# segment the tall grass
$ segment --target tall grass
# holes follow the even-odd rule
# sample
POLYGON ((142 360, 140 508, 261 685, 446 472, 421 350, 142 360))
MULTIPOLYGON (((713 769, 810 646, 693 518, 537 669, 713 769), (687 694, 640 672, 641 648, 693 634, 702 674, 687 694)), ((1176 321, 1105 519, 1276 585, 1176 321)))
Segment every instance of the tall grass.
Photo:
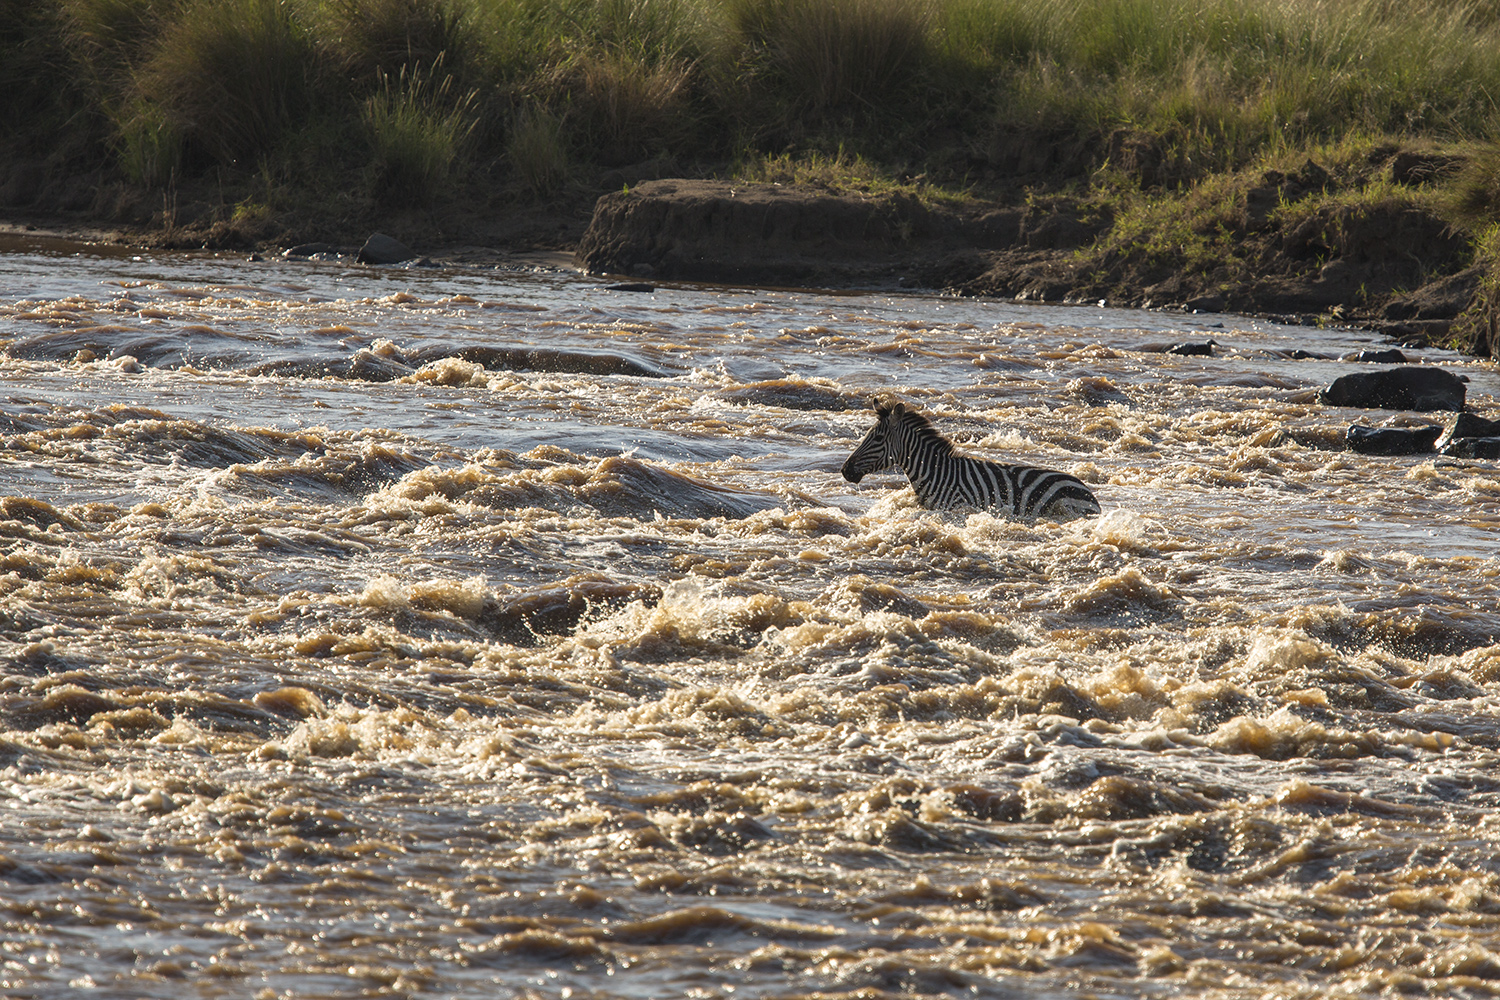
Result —
POLYGON ((723 4, 727 31, 721 57, 754 87, 769 87, 792 113, 815 113, 852 105, 873 107, 911 85, 930 45, 932 4, 924 0, 728 0, 723 4))
POLYGON ((138 71, 136 83, 145 99, 158 107, 165 122, 212 159, 222 163, 253 165, 261 158, 274 154, 275 146, 289 128, 304 118, 309 109, 315 68, 313 43, 286 0, 197 0, 187 6, 165 29, 150 60, 138 71))
POLYGON ((0 0, 0 77, 17 112, 0 126, 39 137, 112 151, 120 168, 140 181, 161 177, 163 166, 252 170, 265 160, 292 176, 306 163, 380 160, 390 168, 369 173, 369 185, 390 187, 402 143, 410 177, 472 174, 525 190, 558 189, 559 161, 574 173, 664 154, 706 166, 802 152, 834 157, 837 150, 896 174, 924 170, 959 183, 1043 164, 1057 179, 1085 179, 1125 150, 1150 150, 1142 185, 1183 185, 1291 148, 1363 134, 1452 142, 1495 138, 1500 90, 1500 13, 1492 0, 806 0, 0 0), (454 94, 474 94, 469 110, 477 125, 466 143, 453 144, 438 101, 415 96, 415 80, 442 61, 454 94))
POLYGON ((428 204, 446 188, 475 125, 473 93, 454 94, 453 77, 445 72, 441 50, 431 66, 403 65, 398 74, 382 73, 379 91, 366 100, 363 113, 373 146, 374 195, 388 204, 428 204))

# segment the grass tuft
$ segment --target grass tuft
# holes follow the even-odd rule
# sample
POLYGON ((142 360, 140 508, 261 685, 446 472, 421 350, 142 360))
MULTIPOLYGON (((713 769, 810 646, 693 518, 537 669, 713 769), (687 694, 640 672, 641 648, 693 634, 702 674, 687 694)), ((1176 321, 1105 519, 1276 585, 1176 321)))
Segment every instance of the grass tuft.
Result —
POLYGON ((403 66, 398 74, 382 73, 379 91, 364 102, 364 118, 373 148, 374 194, 384 204, 428 205, 448 187, 477 121, 474 115, 476 96, 472 91, 455 97, 452 76, 442 72, 442 57, 429 70, 419 66, 403 66))
POLYGON ((201 0, 188 6, 164 32, 153 55, 135 77, 142 96, 158 108, 162 121, 213 161, 228 164, 253 162, 272 153, 285 132, 305 116, 310 104, 314 50, 308 35, 294 19, 287 0, 201 0))
POLYGON ((569 164, 561 120, 539 106, 525 106, 516 114, 507 143, 507 159, 523 189, 535 196, 548 196, 558 191, 567 180, 569 164))

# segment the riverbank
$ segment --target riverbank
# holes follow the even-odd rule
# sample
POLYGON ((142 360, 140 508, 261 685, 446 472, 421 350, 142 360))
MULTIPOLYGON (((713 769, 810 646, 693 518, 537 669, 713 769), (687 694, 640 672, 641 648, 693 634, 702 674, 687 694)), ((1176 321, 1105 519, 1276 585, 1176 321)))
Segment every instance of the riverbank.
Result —
POLYGON ((1494 355, 1500 170, 1493 93, 1500 93, 1500 25, 1485 3, 1343 1, 1290 5, 1261 0, 1150 3, 1120 0, 694 0, 649 4, 617 0, 242 0, 59 0, 20 6, 0 24, 0 215, 25 224, 69 227, 156 246, 271 251, 309 241, 353 245, 378 230, 430 253, 574 252, 588 268, 715 280, 834 284, 891 282, 979 295, 1239 311, 1375 326, 1392 335, 1494 355), (781 223, 718 210, 714 184, 776 204, 781 223), (693 221, 700 210, 734 225, 693 221))
POLYGON ((1469 338, 1468 352, 1493 355, 1494 343, 1484 337, 1486 264, 1440 210, 1441 181, 1464 167, 1458 154, 1372 143, 1283 171, 1274 168, 1217 176, 1189 190, 1126 202, 1099 190, 1049 193, 1027 189, 1019 200, 954 197, 916 185, 883 186, 844 177, 766 179, 758 183, 695 177, 642 179, 663 166, 640 164, 615 192, 597 195, 582 185, 544 202, 497 204, 482 212, 462 198, 415 212, 364 212, 341 218, 291 212, 228 219, 204 186, 183 185, 165 211, 147 213, 143 194, 116 182, 103 196, 116 202, 115 218, 100 218, 94 209, 12 208, 0 230, 44 232, 78 240, 170 249, 216 249, 274 254, 299 245, 323 243, 353 255, 371 231, 390 233, 430 259, 483 266, 565 260, 587 271, 640 279, 816 287, 900 287, 1023 301, 1104 302, 1114 306, 1271 316, 1299 323, 1369 327, 1402 344, 1444 345, 1469 338))

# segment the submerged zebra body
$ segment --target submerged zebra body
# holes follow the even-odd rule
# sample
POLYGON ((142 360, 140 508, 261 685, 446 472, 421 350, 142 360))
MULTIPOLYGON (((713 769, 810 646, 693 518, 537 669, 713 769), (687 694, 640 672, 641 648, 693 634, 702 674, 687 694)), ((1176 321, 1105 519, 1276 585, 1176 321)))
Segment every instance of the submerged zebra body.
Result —
POLYGON ((1098 514, 1101 509, 1092 492, 1076 477, 1059 471, 998 463, 962 455, 923 415, 899 402, 876 402, 877 422, 842 467, 843 478, 857 484, 867 474, 898 466, 908 476, 920 504, 927 509, 949 509, 962 506, 997 510, 1028 521, 1041 517, 1062 520, 1098 514))

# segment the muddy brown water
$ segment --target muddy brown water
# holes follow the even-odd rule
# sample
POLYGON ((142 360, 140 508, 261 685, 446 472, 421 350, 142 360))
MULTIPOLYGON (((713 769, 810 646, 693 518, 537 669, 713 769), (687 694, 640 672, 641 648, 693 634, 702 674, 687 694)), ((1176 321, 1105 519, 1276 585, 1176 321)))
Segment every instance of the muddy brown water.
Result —
MULTIPOLYGON (((1304 997, 1500 993, 1500 477, 1493 463, 1340 451, 1348 423, 1420 423, 1429 417, 1321 407, 1314 391, 1358 364, 1284 358, 1294 348, 1332 356, 1376 345, 1369 335, 1221 317, 1021 306, 917 296, 670 287, 630 294, 560 271, 362 268, 345 263, 135 254, 12 238, 0 263, 0 994, 15 997, 1304 997), (867 398, 895 391, 978 455, 1068 469, 1093 485, 1104 515, 1063 525, 919 510, 899 473, 846 484, 837 469, 870 423, 867 398), (1165 355, 1161 345, 1213 338, 1214 357, 1165 355)), ((1420 359, 1468 376, 1471 408, 1500 416, 1493 365, 1425 350, 1420 359)))

